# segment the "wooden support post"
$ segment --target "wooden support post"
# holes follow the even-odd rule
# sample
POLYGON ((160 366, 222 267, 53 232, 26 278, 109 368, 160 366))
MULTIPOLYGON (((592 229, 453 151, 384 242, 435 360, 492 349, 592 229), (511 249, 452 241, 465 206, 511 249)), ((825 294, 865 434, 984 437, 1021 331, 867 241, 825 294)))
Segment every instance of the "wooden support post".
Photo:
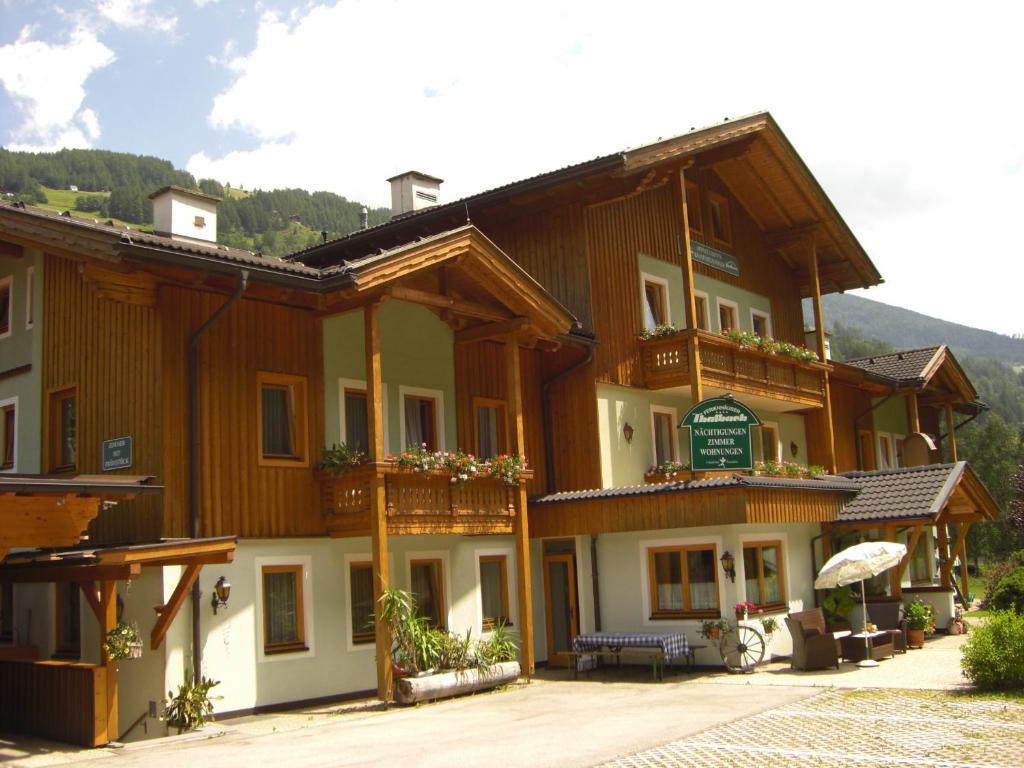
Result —
POLYGON ((958 454, 955 431, 953 408, 951 404, 945 405, 945 415, 947 436, 946 437, 949 447, 949 455, 950 461, 954 463, 958 461, 958 454))
POLYGON ((966 603, 968 598, 969 588, 969 573, 967 557, 967 547, 966 545, 967 535, 972 523, 965 522, 960 524, 960 535, 958 539, 958 552, 960 559, 960 569, 961 593, 966 603))
MULTIPOLYGON (((697 335, 698 323, 694 290, 694 276, 691 239, 686 196, 684 168, 680 168, 676 181, 674 192, 681 217, 681 222, 683 249, 683 270, 684 312, 686 325, 692 332, 687 342, 687 353, 692 403, 703 401, 703 396, 699 339, 697 335)), ((700 479, 705 473, 694 473, 694 479, 700 479)))
MULTIPOLYGON (((902 569, 898 568, 891 568, 889 572, 890 586, 890 596, 897 599, 902 599, 902 592, 901 581, 902 569)), ((897 533, 895 523, 887 523, 885 527, 885 540, 889 542, 897 542, 897 533)))
POLYGON ((832 523, 821 523, 822 537, 822 552, 823 560, 822 565, 833 556, 831 535, 832 533, 832 523))
MULTIPOLYGON (((815 330, 818 352, 821 362, 825 364, 825 331, 820 288, 820 283, 815 239, 812 234, 810 239, 808 263, 812 293, 815 324, 815 330)), ((823 441, 826 453, 826 467, 833 475, 837 470, 835 451, 835 443, 830 390, 829 373, 826 367, 823 378, 824 396, 823 441)))
POLYGON ((119 737, 118 716, 118 698, 117 665, 116 661, 109 658, 104 648, 104 642, 108 633, 117 625, 117 603, 116 582, 107 580, 100 583, 99 598, 101 619, 99 637, 101 661, 105 668, 106 686, 106 695, 104 705, 106 709, 107 737, 107 742, 115 740, 119 737))
MULTIPOLYGON (((528 510, 525 483, 519 482, 514 529, 516 556, 517 595, 520 627, 520 649, 522 672, 528 677, 533 674, 535 666, 532 612, 528 510)), ((519 346, 515 334, 509 334, 505 341, 505 360, 507 388, 507 412, 509 424, 508 434, 511 455, 525 455, 525 444, 519 346)))
MULTIPOLYGON (((369 440, 369 457, 372 462, 382 462, 384 455, 383 413, 379 318, 379 304, 371 304, 364 308, 364 326, 366 365, 367 408, 369 440)), ((378 611, 382 594, 389 587, 388 558, 388 542, 385 478, 379 465, 371 478, 370 495, 370 518, 373 582, 373 591, 376 611, 378 611)), ((390 631, 382 621, 375 621, 376 665, 378 698, 388 703, 392 698, 392 668, 390 631)))
POLYGON ((940 519, 937 524, 938 532, 938 551, 941 559, 940 566, 940 584, 943 589, 947 590, 951 589, 950 581, 951 555, 949 547, 947 524, 944 519, 940 519))
POLYGON ((909 429, 913 433, 917 433, 921 432, 917 392, 909 392, 906 399, 908 422, 909 429))
POLYGON ((901 583, 904 575, 909 565, 912 560, 920 539, 923 533, 925 524, 922 521, 915 524, 913 532, 908 542, 907 550, 906 554, 899 564, 896 570, 898 579, 901 583))
POLYGON ((157 606, 158 618, 151 632, 150 644, 152 650, 157 649, 161 644, 170 626, 191 590, 202 568, 202 564, 188 564, 182 574, 169 600, 162 606, 157 606))

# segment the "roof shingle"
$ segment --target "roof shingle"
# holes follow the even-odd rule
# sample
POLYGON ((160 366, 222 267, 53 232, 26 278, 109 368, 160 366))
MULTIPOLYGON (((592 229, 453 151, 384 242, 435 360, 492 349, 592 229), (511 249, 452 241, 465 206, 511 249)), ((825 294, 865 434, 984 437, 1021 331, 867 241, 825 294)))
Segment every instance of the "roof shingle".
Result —
POLYGON ((921 382, 925 377, 925 373, 933 359, 942 348, 941 345, 919 349, 902 351, 843 361, 845 364, 897 380, 901 384, 912 384, 921 382))
POLYGON ((918 518, 933 518, 943 509, 966 466, 965 461, 952 464, 943 464, 862 472, 849 472, 842 475, 860 484, 861 492, 847 503, 839 515, 838 522, 845 522, 918 518))

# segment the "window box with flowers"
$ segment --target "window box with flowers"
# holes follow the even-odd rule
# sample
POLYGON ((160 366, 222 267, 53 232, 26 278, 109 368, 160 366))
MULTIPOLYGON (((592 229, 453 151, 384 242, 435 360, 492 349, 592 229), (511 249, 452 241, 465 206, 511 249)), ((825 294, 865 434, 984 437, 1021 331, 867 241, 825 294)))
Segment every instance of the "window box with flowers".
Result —
POLYGON ((814 479, 825 474, 824 468, 818 465, 804 465, 793 462, 771 460, 773 461, 755 462, 754 474, 762 476, 782 477, 793 479, 814 479))
POLYGON ((690 464, 674 460, 670 460, 655 466, 652 466, 645 472, 644 479, 646 483, 684 482, 692 479, 692 474, 690 470, 690 464))
POLYGON ((733 329, 726 329, 721 334, 741 347, 756 349, 764 353, 769 354, 789 357, 804 362, 816 362, 820 360, 817 353, 803 345, 796 345, 785 341, 781 341, 744 331, 733 329))

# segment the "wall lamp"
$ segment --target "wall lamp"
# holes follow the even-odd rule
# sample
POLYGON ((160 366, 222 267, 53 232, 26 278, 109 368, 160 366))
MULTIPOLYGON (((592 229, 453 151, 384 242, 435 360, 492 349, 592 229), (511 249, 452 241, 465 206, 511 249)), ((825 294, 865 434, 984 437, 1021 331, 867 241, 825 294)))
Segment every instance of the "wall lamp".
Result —
POLYGON ((215 616, 219 608, 224 607, 226 609, 231 589, 231 585, 224 576, 220 576, 214 587, 214 593, 211 599, 211 603, 215 616))
POLYGON ((631 444, 635 431, 633 426, 629 422, 625 422, 623 426, 622 432, 627 444, 631 444))
POLYGON ((724 572, 730 579, 730 581, 734 583, 736 574, 735 567, 735 557, 728 551, 724 551, 720 559, 724 572))

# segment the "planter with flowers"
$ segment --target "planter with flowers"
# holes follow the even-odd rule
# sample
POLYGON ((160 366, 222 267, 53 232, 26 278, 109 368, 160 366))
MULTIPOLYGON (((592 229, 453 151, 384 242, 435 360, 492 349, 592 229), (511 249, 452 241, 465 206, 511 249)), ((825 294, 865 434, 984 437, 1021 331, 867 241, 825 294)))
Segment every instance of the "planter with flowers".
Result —
POLYGON ((935 633, 935 614, 934 607, 918 598, 905 605, 905 616, 907 631, 907 647, 912 648, 923 648, 925 635, 935 633))
POLYGON ((762 337, 753 333, 732 329, 722 331, 722 335, 741 347, 755 349, 767 354, 789 357, 802 362, 816 362, 820 359, 815 351, 807 349, 804 345, 796 345, 789 342, 776 340, 769 337, 762 337))
POLYGON ((734 608, 737 621, 744 621, 748 619, 749 615, 753 614, 757 614, 761 612, 757 605, 747 600, 735 604, 734 608))
POLYGON ((638 341, 647 341, 653 339, 657 339, 669 337, 677 334, 679 331, 673 324, 660 324, 651 329, 645 328, 636 333, 636 337, 638 341))
POLYGON ((819 477, 825 474, 824 468, 818 465, 804 465, 793 462, 781 461, 755 462, 754 474, 762 476, 781 477, 793 479, 811 479, 819 477))
POLYGON ((508 485, 517 485, 528 469, 525 456, 500 455, 484 461, 470 454, 463 452, 430 451, 424 443, 418 448, 410 448, 396 455, 388 455, 386 460, 400 469, 415 473, 447 474, 453 484, 476 479, 497 479, 508 485))
POLYGON ((692 476, 689 463, 674 461, 667 461, 655 466, 652 466, 645 472, 644 479, 646 483, 680 482, 690 480, 692 476))
POLYGON ((717 620, 705 620, 701 622, 701 626, 699 633, 702 638, 709 640, 718 641, 723 634, 729 631, 729 625, 727 621, 722 618, 717 620))
POLYGON ((103 649, 110 660, 136 659, 141 658, 143 651, 143 644, 136 625, 119 622, 114 628, 109 631, 103 643, 103 649))

